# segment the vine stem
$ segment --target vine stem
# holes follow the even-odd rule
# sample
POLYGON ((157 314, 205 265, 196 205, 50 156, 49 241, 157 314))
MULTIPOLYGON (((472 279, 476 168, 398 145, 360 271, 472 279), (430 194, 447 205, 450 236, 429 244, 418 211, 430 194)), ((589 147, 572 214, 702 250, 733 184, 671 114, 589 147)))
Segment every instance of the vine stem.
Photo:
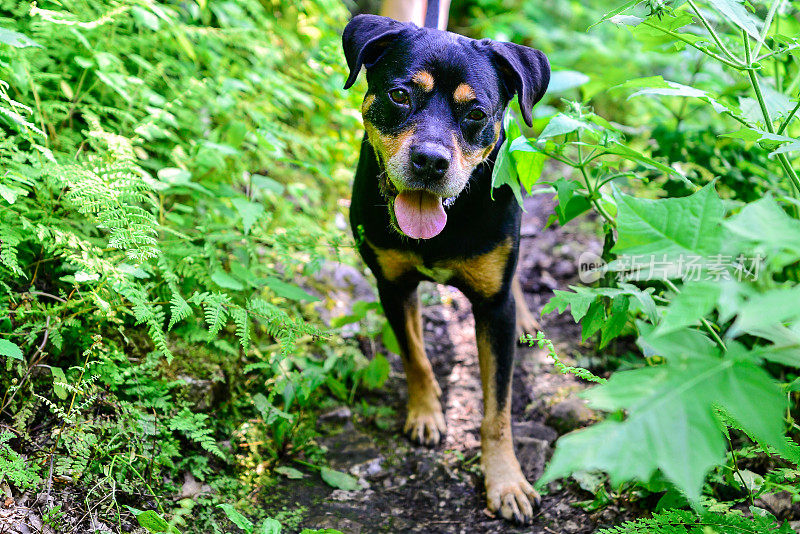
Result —
MULTIPOLYGON (((748 68, 748 75, 762 113, 765 123, 768 132, 774 134, 775 130, 767 107, 763 95, 757 75, 754 70, 748 68)), ((785 172, 790 179, 794 187, 792 193, 796 198, 800 193, 800 179, 787 158, 785 154, 777 154, 778 159, 785 172)), ((742 34, 745 50, 746 60, 749 66, 751 66, 752 56, 749 37, 743 29, 742 34)), ((798 215, 797 209, 794 210, 796 219, 798 215)))
POLYGON ((642 24, 652 28, 663 32, 668 35, 685 43, 703 53, 729 66, 738 70, 746 70, 747 68, 745 65, 736 63, 703 47, 699 46, 675 32, 655 25, 645 20, 642 24))
POLYGON ((800 110, 800 94, 798 94, 798 101, 794 108, 783 122, 778 129, 776 133, 780 136, 786 129, 796 113, 800 110))
POLYGON ((598 212, 612 227, 616 228, 616 222, 607 212, 597 200, 596 196, 597 192, 597 189, 592 187, 588 176, 585 169, 586 164, 594 158, 596 157, 593 152, 584 160, 582 155, 582 151, 580 143, 580 131, 576 132, 578 144, 577 146, 578 152, 578 167, 583 177, 589 196, 590 201, 598 212))
POLYGON ((760 34, 760 39, 757 43, 753 51, 752 56, 757 57, 760 50, 764 43, 764 41, 777 11, 783 3, 783 0, 774 0, 770 7, 764 23, 764 25, 760 34))
MULTIPOLYGON (((723 349, 723 351, 727 352, 727 346, 719 336, 709 321, 708 321, 703 317, 701 317, 700 320, 703 325, 708 331, 717 344, 723 349)), ((679 295, 680 291, 677 287, 671 280, 665 279, 664 281, 667 286, 673 291, 679 295)))
POLYGON ((731 440, 729 432, 726 431, 725 433, 730 449, 732 457, 733 463, 733 468, 735 472, 738 476, 741 482, 747 493, 750 504, 752 507, 754 504, 753 495, 738 467, 738 462, 733 444, 731 440))
POLYGON ((587 174, 583 165, 580 165, 579 169, 584 179, 587 188, 590 192, 590 200, 600 214, 612 227, 616 227, 616 222, 607 212, 598 201, 595 197, 596 192, 591 188, 589 179, 587 174))
POLYGON ((728 49, 722 42, 718 35, 707 20, 702 14, 693 0, 689 0, 687 2, 700 19, 703 25, 722 52, 726 55, 735 63, 741 67, 747 66, 737 57, 731 52, 728 49))

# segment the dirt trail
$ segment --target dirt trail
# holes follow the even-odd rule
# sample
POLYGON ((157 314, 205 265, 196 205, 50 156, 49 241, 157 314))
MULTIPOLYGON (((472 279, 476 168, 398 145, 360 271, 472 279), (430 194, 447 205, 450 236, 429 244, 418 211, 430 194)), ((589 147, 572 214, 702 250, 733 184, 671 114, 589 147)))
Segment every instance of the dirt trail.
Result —
MULTIPOLYGON (((301 527, 338 529, 347 534, 390 532, 449 533, 588 533, 619 522, 619 511, 609 507, 594 516, 573 504, 592 498, 574 484, 551 484, 534 524, 525 528, 514 527, 487 512, 476 455, 480 445, 481 392, 473 323, 469 302, 454 288, 426 284, 421 288, 422 302, 428 303, 423 312, 426 348, 443 391, 443 405, 448 426, 443 444, 433 450, 412 445, 401 433, 405 399, 405 385, 399 358, 392 359, 392 374, 382 394, 367 399, 370 404, 391 406, 395 412, 387 429, 380 430, 375 424, 345 408, 323 415, 320 425, 331 466, 360 477, 366 489, 351 492, 298 483, 274 502, 291 509, 291 502, 306 508, 301 527)), ((514 377, 513 410, 515 444, 522 467, 531 482, 540 476, 559 434, 587 423, 593 415, 573 395, 584 387, 574 377, 557 374, 545 352, 535 348, 519 347, 514 377)), ((543 228, 552 210, 552 197, 541 195, 526 199, 519 273, 528 303, 536 316, 555 290, 574 282, 577 272, 577 255, 586 250, 599 251, 600 245, 589 224, 574 224, 567 230, 557 227, 543 228)), ((544 332, 555 344, 559 354, 566 358, 590 349, 581 345, 579 329, 568 316, 550 315, 541 321, 544 332)))

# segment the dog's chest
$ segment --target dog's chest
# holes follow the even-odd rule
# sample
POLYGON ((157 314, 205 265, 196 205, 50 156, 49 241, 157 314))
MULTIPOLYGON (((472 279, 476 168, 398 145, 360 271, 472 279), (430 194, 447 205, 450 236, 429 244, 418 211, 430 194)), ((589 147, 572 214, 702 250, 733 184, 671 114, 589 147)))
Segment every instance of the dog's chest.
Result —
POLYGON ((512 245, 511 239, 507 239, 488 252, 468 257, 450 258, 428 263, 418 254, 405 250, 379 248, 371 244, 369 245, 376 257, 381 276, 391 283, 415 274, 420 278, 427 278, 437 283, 454 285, 461 288, 465 287, 487 298, 497 293, 503 286, 512 245))

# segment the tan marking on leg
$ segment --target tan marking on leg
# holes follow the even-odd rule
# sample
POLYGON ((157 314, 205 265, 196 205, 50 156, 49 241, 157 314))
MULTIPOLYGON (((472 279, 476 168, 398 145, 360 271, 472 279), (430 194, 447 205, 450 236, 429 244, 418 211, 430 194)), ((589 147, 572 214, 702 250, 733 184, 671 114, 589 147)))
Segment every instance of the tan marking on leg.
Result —
POLYGON ((425 352, 420 309, 416 292, 404 310, 405 320, 405 331, 408 342, 408 354, 404 355, 403 360, 407 380, 408 394, 408 411, 404 431, 413 441, 430 446, 438 444, 444 436, 446 430, 444 417, 440 401, 441 391, 425 352))
POLYGON ((484 325, 475 325, 484 403, 484 415, 481 427, 481 466, 484 473, 488 508, 492 511, 499 511, 504 518, 524 523, 530 521, 534 515, 531 501, 538 502, 541 498, 524 476, 514 451, 511 427, 510 409, 511 405, 511 388, 509 386, 503 409, 498 411, 496 392, 496 366, 489 335, 484 325))
POLYGON ((494 249, 484 254, 468 258, 445 262, 445 266, 456 271, 458 276, 474 291, 485 298, 491 297, 498 293, 502 288, 506 265, 512 246, 512 241, 510 237, 494 249))
POLYGON ((375 254, 383 276, 389 281, 395 281, 408 272, 416 269, 416 265, 421 265, 422 261, 417 255, 410 252, 392 249, 383 249, 376 247, 368 242, 368 244, 372 249, 375 254))
POLYGON ((465 83, 460 83, 456 88, 453 94, 453 98, 456 103, 466 103, 473 100, 477 98, 473 88, 469 85, 465 83))
POLYGON ((427 71, 423 70, 415 73, 412 77, 412 82, 419 86, 426 92, 431 92, 434 87, 434 79, 431 73, 427 71))
POLYGON ((362 116, 366 114, 374 102, 376 97, 374 94, 367 94, 364 99, 361 108, 362 116))
POLYGON ((523 290, 518 277, 515 273, 512 283, 512 291, 515 301, 516 312, 517 332, 518 336, 525 334, 534 335, 536 331, 540 330, 540 325, 531 312, 526 303, 523 290))

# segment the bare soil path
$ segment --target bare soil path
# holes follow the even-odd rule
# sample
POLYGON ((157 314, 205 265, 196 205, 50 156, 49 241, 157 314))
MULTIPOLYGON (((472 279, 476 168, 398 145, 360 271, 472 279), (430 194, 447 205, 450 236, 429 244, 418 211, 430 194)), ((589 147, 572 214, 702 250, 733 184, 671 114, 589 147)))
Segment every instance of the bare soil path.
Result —
MULTIPOLYGON (((368 404, 392 406, 394 413, 382 430, 373 419, 345 408, 332 411, 319 419, 331 466, 359 477, 366 488, 360 491, 335 491, 303 481, 280 492, 271 506, 301 506, 305 511, 300 527, 337 529, 348 534, 389 532, 448 533, 590 533, 601 527, 617 524, 625 513, 610 506, 592 515, 575 504, 593 498, 574 483, 551 483, 534 524, 518 528, 490 514, 485 508, 482 479, 478 465, 481 392, 472 316, 468 301, 454 288, 429 284, 422 287, 422 302, 427 303, 423 315, 427 351, 443 391, 443 405, 448 426, 444 443, 435 449, 414 446, 401 434, 405 400, 405 388, 400 359, 394 356, 390 380, 380 394, 367 398, 368 404)), ((516 450, 523 469, 531 482, 540 476, 558 435, 590 422, 593 414, 573 395, 586 386, 573 377, 558 374, 546 353, 538 348, 518 347, 512 406, 516 450)), ((528 304, 536 316, 555 290, 576 281, 578 255, 587 249, 598 253, 601 246, 588 220, 565 228, 544 226, 552 210, 552 198, 546 194, 527 198, 522 230, 523 239, 519 271, 528 304)), ((552 314, 540 320, 544 333, 553 341, 560 356, 565 359, 593 349, 580 343, 579 327, 568 316, 552 314)))

